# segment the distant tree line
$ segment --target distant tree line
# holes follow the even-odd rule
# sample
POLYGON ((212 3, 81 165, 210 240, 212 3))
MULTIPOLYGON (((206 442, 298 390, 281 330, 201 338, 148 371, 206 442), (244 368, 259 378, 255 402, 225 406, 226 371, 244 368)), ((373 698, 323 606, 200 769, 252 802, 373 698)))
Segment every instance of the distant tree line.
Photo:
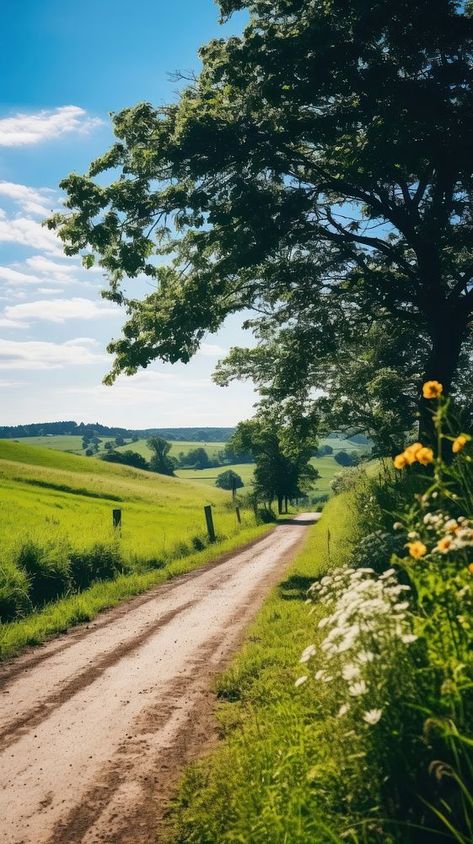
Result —
POLYGON ((223 427, 201 428, 194 427, 184 428, 164 428, 130 429, 106 426, 99 423, 78 423, 72 420, 55 422, 37 423, 12 426, 0 426, 0 438, 7 439, 13 438, 67 435, 73 436, 104 437, 112 437, 121 436, 125 439, 144 439, 156 435, 172 441, 217 442, 226 442, 232 435, 234 428, 223 427))

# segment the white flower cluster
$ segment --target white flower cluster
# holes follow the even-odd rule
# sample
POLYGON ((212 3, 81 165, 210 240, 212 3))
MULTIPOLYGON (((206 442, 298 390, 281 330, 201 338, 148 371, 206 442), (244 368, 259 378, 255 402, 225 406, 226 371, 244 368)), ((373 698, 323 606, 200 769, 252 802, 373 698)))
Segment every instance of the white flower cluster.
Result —
POLYGON ((423 518, 423 522, 429 534, 435 536, 438 540, 432 551, 444 554, 473 547, 473 522, 465 517, 461 516, 455 519, 444 513, 439 512, 427 512, 423 518))
MULTIPOLYGON (((312 644, 307 647, 301 656, 300 662, 306 664, 317 659, 317 669, 313 675, 316 681, 328 683, 337 678, 342 684, 344 699, 338 712, 338 717, 343 717, 360 700, 367 696, 376 705, 368 709, 363 706, 362 719, 371 726, 380 720, 383 710, 383 690, 391 667, 396 664, 405 647, 417 639, 413 632, 408 600, 402 599, 410 587, 400 584, 393 568, 379 576, 370 568, 354 568, 344 567, 311 586, 309 602, 316 601, 330 607, 330 613, 320 620, 317 628, 327 630, 319 648, 312 644)), ((296 681, 296 686, 300 686, 310 678, 307 674, 296 681)))

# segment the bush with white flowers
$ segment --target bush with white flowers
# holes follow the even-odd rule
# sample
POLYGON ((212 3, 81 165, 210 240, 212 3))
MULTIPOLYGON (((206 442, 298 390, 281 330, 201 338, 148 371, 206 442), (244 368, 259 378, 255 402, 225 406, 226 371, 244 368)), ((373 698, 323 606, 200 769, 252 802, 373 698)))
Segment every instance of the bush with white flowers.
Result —
POLYGON ((314 669, 296 679, 296 686, 300 686, 311 678, 316 682, 331 683, 337 680, 338 704, 337 717, 342 718, 350 712, 360 717, 367 725, 374 725, 380 720, 391 697, 390 688, 393 672, 397 674, 406 658, 406 649, 418 638, 413 631, 413 623, 406 594, 410 593, 410 587, 399 583, 394 569, 389 569, 379 577, 371 568, 355 568, 343 567, 311 586, 309 602, 316 601, 326 607, 327 613, 318 623, 319 630, 323 631, 323 638, 318 646, 310 643, 302 653, 300 662, 314 669))

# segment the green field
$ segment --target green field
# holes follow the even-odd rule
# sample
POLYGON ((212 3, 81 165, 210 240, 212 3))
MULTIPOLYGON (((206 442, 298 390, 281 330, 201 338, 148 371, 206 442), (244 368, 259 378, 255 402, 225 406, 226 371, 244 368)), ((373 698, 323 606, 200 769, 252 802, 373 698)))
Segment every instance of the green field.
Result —
POLYGON ((169 578, 190 570, 256 537, 269 529, 270 525, 256 525, 253 510, 241 508, 241 524, 237 520, 229 494, 216 488, 54 450, 0 440, 0 505, 2 517, 0 525, 0 658, 10 655, 26 645, 39 642, 75 623, 91 618, 99 611, 169 578), (209 544, 203 507, 209 503, 212 507, 217 542, 209 544), (112 527, 112 512, 116 507, 122 511, 122 526, 119 532, 112 527))
POLYGON ((215 488, 141 471, 91 458, 84 458, 45 449, 27 446, 10 441, 0 441, 0 499, 2 510, 2 522, 0 530, 2 554, 27 535, 39 540, 65 538, 78 547, 88 546, 97 541, 108 541, 113 538, 112 508, 119 507, 123 510, 123 525, 121 541, 124 552, 135 557, 147 557, 171 550, 173 546, 205 533, 203 510, 205 504, 213 504, 217 532, 227 534, 236 529, 235 516, 227 507, 228 494, 215 488))
MULTIPOLYGON (((236 464, 202 470, 190 469, 176 469, 176 476, 181 479, 203 484, 207 488, 215 486, 216 477, 224 471, 231 469, 237 473, 242 479, 245 487, 251 486, 255 464, 236 464)), ((58 451, 65 451, 77 454, 83 455, 82 438, 78 436, 59 436, 21 438, 18 442, 22 444, 41 446, 58 451)), ((315 494, 323 495, 331 493, 330 484, 335 474, 343 470, 341 466, 336 462, 333 455, 326 455, 320 458, 313 458, 312 463, 319 471, 320 477, 316 482, 313 490, 315 494)), ((200 447, 206 450, 210 458, 216 458, 225 446, 224 442, 189 441, 170 441, 170 455, 177 458, 180 452, 186 453, 191 450, 200 447)), ((329 445, 333 448, 335 453, 342 450, 349 452, 357 452, 360 456, 367 452, 367 447, 362 444, 355 443, 343 437, 332 436, 321 439, 320 445, 329 445)), ((153 455, 145 438, 134 442, 128 442, 123 446, 117 447, 118 451, 132 450, 137 452, 148 460, 153 455)), ((103 445, 109 439, 103 438, 98 456, 104 452, 103 445)))

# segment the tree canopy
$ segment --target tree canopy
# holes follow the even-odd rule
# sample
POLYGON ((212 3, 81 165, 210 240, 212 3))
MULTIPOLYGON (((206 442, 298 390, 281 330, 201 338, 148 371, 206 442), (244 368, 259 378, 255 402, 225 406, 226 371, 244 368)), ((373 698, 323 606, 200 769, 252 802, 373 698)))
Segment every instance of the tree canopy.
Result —
POLYGON ((243 487, 244 485, 243 481, 239 474, 234 471, 230 469, 218 475, 215 484, 218 487, 222 489, 232 491, 243 487))
POLYGON ((250 451, 256 464, 254 475, 254 490, 256 497, 271 505, 275 498, 278 502, 279 512, 282 512, 282 503, 284 498, 292 499, 301 495, 308 491, 319 476, 318 472, 309 461, 312 449, 308 442, 303 440, 293 441, 289 446, 283 429, 278 428, 273 419, 260 416, 253 419, 239 423, 230 441, 236 451, 250 451))
POLYGON ((154 452, 149 462, 149 466, 150 470, 160 474, 174 476, 175 461, 168 454, 171 447, 169 443, 161 437, 153 436, 147 440, 147 445, 154 452))
POLYGON ((471 378, 470 327, 473 304, 472 123, 473 27, 469 3, 443 0, 219 0, 223 17, 247 8, 251 18, 241 37, 214 40, 200 50, 202 69, 198 77, 189 79, 177 102, 158 109, 144 102, 113 116, 116 143, 81 176, 74 173, 64 180, 67 212, 48 221, 60 233, 67 254, 84 253, 87 266, 98 260, 110 279, 105 296, 126 306, 129 315, 121 337, 109 345, 115 357, 109 383, 121 372, 131 374, 154 360, 189 361, 206 332, 216 331, 229 313, 255 308, 255 316, 248 321, 259 341, 255 350, 233 350, 218 375, 221 384, 246 375, 254 379, 266 404, 326 419, 336 428, 341 420, 369 433, 384 447, 388 406, 393 440, 414 423, 420 379, 439 379, 447 392, 461 394, 464 377, 471 378), (155 286, 144 298, 134 297, 128 280, 144 274, 155 286))

